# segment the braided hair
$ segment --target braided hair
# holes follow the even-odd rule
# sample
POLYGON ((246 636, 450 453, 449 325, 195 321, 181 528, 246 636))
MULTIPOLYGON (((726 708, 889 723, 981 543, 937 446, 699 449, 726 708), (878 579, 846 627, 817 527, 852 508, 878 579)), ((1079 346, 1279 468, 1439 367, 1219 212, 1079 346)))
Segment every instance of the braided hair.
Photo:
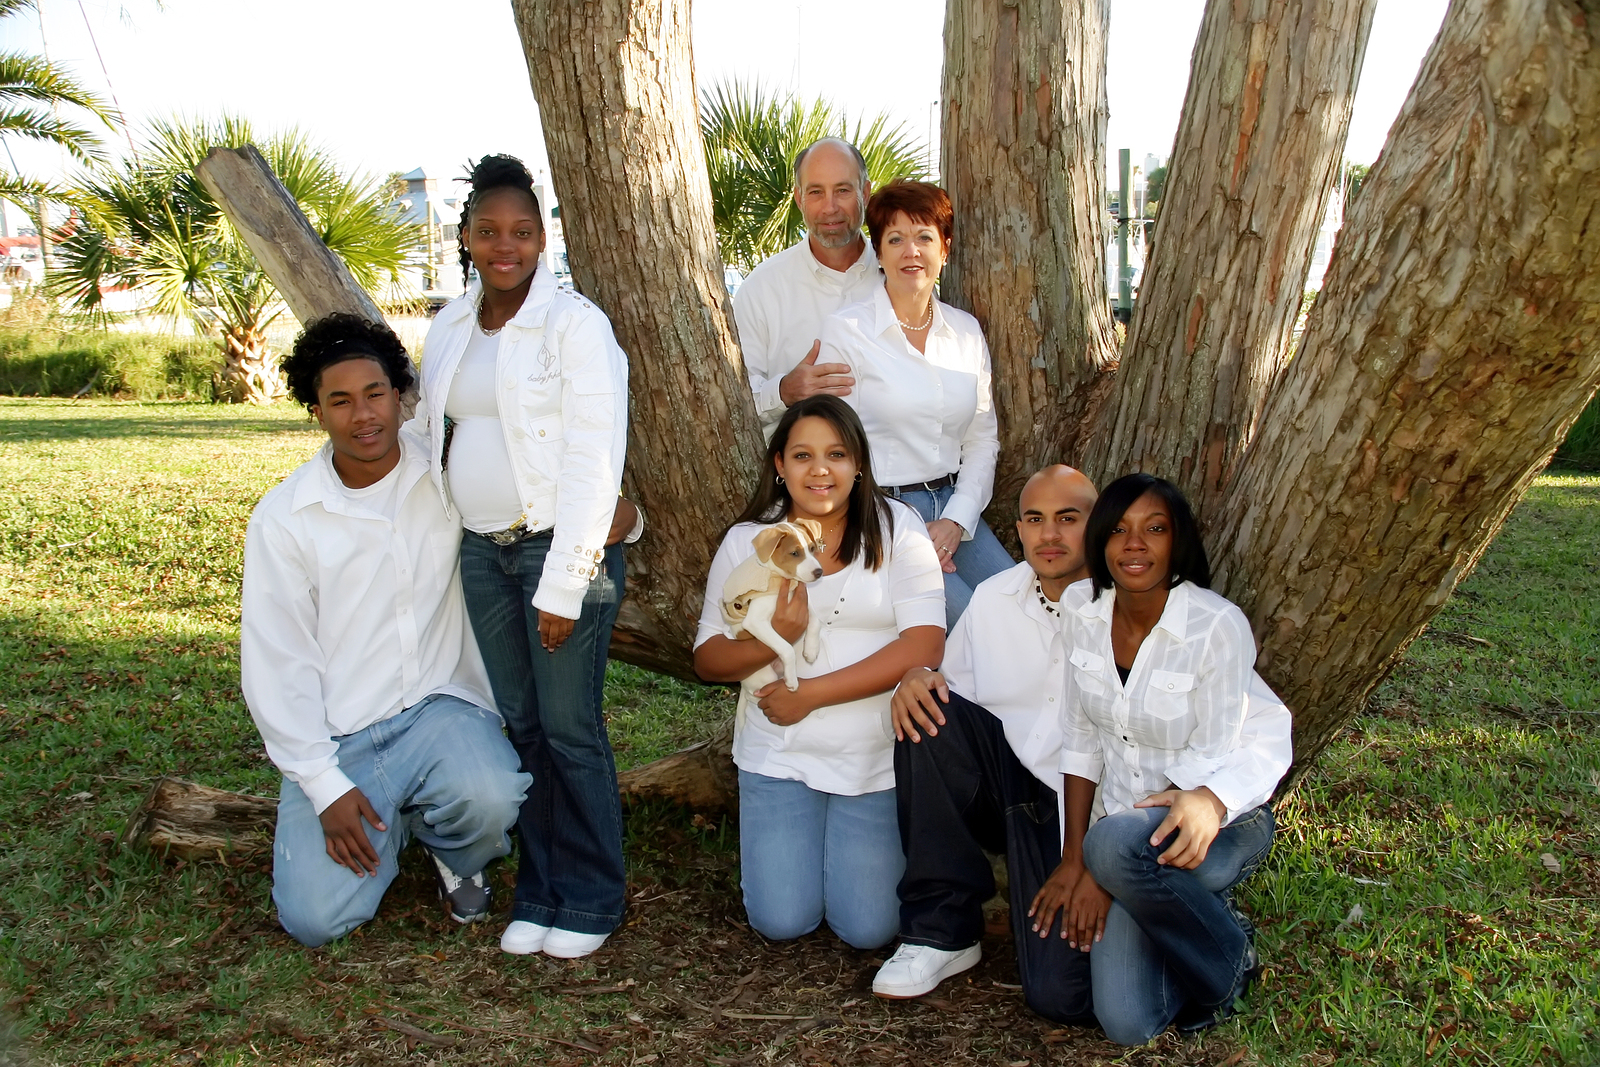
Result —
POLYGON ((463 285, 470 280, 471 260, 467 245, 471 213, 488 192, 502 188, 514 188, 525 192, 533 202, 536 218, 542 219, 538 198, 534 191, 532 175, 521 160, 509 155, 485 155, 471 168, 467 177, 459 180, 469 183, 470 189, 465 199, 460 224, 460 260, 463 271, 463 285))

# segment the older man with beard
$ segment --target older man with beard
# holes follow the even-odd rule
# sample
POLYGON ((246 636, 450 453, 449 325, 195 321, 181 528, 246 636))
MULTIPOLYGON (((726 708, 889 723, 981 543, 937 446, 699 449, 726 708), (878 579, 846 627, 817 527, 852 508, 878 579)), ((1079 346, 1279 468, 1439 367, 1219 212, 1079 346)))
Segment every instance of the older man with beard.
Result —
POLYGON ((734 297, 734 310, 745 363, 764 435, 768 437, 788 406, 817 393, 847 396, 855 383, 850 367, 841 363, 817 364, 822 321, 841 308, 871 297, 880 282, 877 257, 862 235, 866 202, 870 189, 866 165, 857 147, 839 138, 828 136, 796 155, 793 196, 805 221, 808 234, 797 243, 757 265, 734 297))

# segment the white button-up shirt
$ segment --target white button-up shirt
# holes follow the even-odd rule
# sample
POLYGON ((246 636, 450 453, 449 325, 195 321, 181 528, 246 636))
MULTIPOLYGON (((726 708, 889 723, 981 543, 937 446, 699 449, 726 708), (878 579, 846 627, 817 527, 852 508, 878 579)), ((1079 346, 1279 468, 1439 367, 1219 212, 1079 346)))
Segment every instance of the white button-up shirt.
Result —
POLYGON ((1064 689, 1067 652, 1059 618, 1040 602, 1033 569, 1023 562, 982 582, 947 638, 941 671, 951 690, 985 708, 1002 723, 1008 744, 1019 760, 1036 778, 1060 794, 1063 784, 1061 772, 1061 700, 1064 689))
MULTIPOLYGON (((905 630, 918 626, 945 626, 943 579, 937 556, 920 517, 906 505, 890 501, 893 531, 886 530, 886 557, 876 572, 867 569, 859 556, 847 567, 808 584, 808 609, 823 616, 819 655, 814 663, 797 662, 800 678, 818 677, 862 661, 892 642, 905 630)), ((741 687, 733 748, 737 767, 772 778, 799 780, 816 790, 841 795, 858 795, 894 787, 893 753, 894 737, 890 711, 891 691, 820 708, 789 727, 773 724, 741 687)), ((764 526, 748 523, 731 528, 712 563, 695 648, 717 634, 732 637, 719 607, 724 584, 735 567, 754 553, 752 539, 764 526)))
POLYGON ((348 490, 333 469, 329 445, 265 495, 254 510, 246 533, 241 626, 241 673, 243 694, 275 766, 303 789, 319 813, 354 786, 338 766, 337 737, 357 732, 437 693, 453 695, 492 710, 487 680, 466 616, 459 575, 460 524, 448 516, 429 478, 427 442, 404 427, 400 433, 401 461, 385 479, 363 490, 348 490))
POLYGON ((835 271, 819 262, 809 247, 809 237, 760 263, 741 284, 732 302, 746 369, 765 438, 769 440, 786 407, 778 392, 781 379, 798 365, 821 335, 823 320, 843 306, 868 298, 873 287, 881 284, 877 258, 869 241, 860 257, 844 272, 835 271))
POLYGON ((1135 802, 1173 786, 1185 790, 1209 787, 1227 808, 1226 823, 1268 800, 1292 759, 1290 712, 1254 671, 1257 648, 1248 622, 1241 610, 1218 594, 1184 581, 1170 591, 1161 619, 1139 648, 1125 686, 1119 679, 1112 649, 1111 628, 1115 588, 1091 600, 1091 583, 1087 580, 1071 585, 1062 598, 1072 668, 1066 675, 1060 771, 1100 783, 1099 795, 1107 815, 1130 809, 1135 802))
POLYGON ((870 444, 874 478, 882 486, 899 486, 935 480, 958 472, 958 485, 940 516, 960 523, 969 539, 991 497, 999 448, 997 419, 992 400, 990 356, 978 320, 964 312, 935 301, 924 353, 919 353, 906 338, 881 281, 868 300, 840 310, 823 324, 818 363, 839 362, 851 365, 857 384, 845 399, 858 411, 870 444))

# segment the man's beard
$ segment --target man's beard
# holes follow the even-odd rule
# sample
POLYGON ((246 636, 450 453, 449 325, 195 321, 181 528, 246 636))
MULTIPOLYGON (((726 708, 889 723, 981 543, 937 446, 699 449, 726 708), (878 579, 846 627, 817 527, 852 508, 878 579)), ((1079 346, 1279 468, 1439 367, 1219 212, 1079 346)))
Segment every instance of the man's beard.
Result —
POLYGON ((846 229, 838 236, 826 236, 808 227, 808 236, 824 248, 834 249, 848 247, 861 236, 861 230, 864 223, 864 210, 858 210, 854 215, 853 219, 847 221, 846 229))

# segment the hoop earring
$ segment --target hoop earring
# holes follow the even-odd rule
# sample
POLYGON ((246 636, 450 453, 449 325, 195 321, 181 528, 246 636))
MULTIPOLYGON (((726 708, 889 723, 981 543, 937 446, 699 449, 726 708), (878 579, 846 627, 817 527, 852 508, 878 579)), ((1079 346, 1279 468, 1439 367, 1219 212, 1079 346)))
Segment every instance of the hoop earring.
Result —
POLYGON ((780 485, 785 484, 785 478, 780 474, 775 476, 775 484, 780 485))
POLYGON ((854 481, 858 483, 862 480, 862 473, 858 471, 855 476, 854 481))

